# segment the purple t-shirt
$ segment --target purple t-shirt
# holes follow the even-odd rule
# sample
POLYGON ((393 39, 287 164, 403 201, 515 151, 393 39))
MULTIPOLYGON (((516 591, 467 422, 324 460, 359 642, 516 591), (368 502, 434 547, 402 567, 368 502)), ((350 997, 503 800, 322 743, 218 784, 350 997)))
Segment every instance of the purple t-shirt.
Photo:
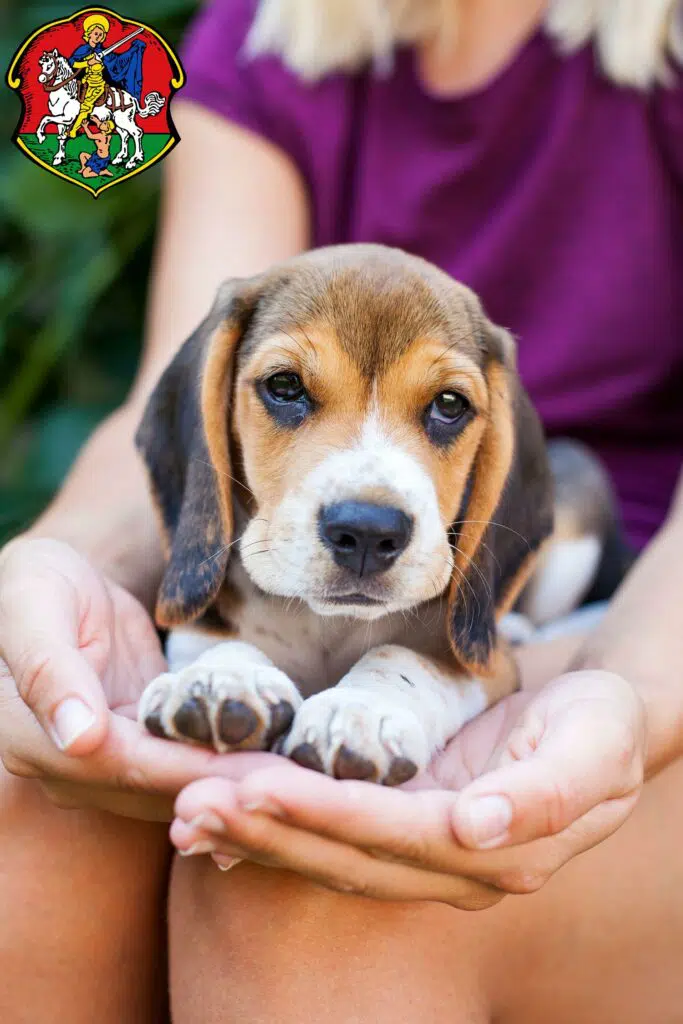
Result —
POLYGON ((398 50, 391 77, 334 75, 314 86, 303 84, 275 58, 245 59, 242 46, 254 12, 255 0, 217 0, 200 14, 185 45, 187 84, 182 95, 272 141, 293 159, 308 186, 315 245, 365 240, 395 245, 433 261, 479 293, 490 316, 518 336, 520 373, 549 433, 580 438, 598 452, 611 472, 630 539, 641 547, 663 521, 683 459, 683 83, 645 93, 613 87, 597 72, 590 48, 564 59, 539 31, 489 85, 456 99, 435 98, 420 81, 412 50, 398 50))

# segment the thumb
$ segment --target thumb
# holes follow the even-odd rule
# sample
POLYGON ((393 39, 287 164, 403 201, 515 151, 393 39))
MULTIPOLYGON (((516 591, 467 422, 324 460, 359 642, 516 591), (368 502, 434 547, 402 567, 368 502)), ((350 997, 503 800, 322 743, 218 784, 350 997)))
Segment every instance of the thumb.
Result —
POLYGON ((99 747, 108 732, 108 709, 104 692, 98 676, 78 648, 80 612, 77 596, 71 587, 55 578, 37 578, 13 594, 11 600, 4 600, 0 617, 0 650, 22 699, 57 746, 70 755, 81 756, 89 754, 99 747))
POLYGON ((558 722, 547 727, 536 747, 522 760, 506 759, 507 763, 484 775, 461 791, 456 797, 452 815, 453 826, 460 843, 472 849, 487 849, 524 843, 563 831, 593 808, 605 801, 638 794, 643 771, 637 736, 628 722, 609 715, 597 710, 595 703, 587 702, 584 707, 568 708, 558 722))

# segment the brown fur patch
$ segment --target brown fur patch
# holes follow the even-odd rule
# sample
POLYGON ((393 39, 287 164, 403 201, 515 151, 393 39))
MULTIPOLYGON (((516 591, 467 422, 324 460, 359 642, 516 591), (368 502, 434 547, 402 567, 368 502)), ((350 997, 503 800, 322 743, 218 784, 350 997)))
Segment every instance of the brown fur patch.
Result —
MULTIPOLYGON (((225 543, 229 543, 233 533, 233 515, 231 481, 231 465, 227 425, 228 421, 228 407, 232 385, 232 365, 235 348, 242 334, 235 322, 225 321, 218 326, 210 337, 201 381, 200 406, 210 461, 216 475, 216 485, 222 521, 222 536, 225 543)), ((215 536, 207 537, 207 541, 214 544, 218 541, 218 531, 214 530, 215 536)))

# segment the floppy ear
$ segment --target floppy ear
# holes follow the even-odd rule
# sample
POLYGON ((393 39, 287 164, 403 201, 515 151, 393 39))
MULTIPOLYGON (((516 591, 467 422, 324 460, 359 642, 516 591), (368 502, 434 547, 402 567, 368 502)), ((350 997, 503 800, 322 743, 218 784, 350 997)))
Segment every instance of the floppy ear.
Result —
POLYGON ((489 327, 489 360, 487 378, 490 403, 488 421, 471 471, 469 484, 454 530, 454 570, 449 593, 448 617, 450 643, 458 659, 468 670, 486 675, 493 671, 497 639, 496 619, 510 609, 533 569, 537 550, 552 530, 553 506, 552 482, 542 428, 537 415, 517 376, 512 338, 501 329, 489 327))
POLYGON ((156 617, 161 626, 175 626, 197 618, 214 600, 225 577, 233 526, 228 408, 231 392, 233 363, 236 347, 251 317, 258 292, 253 281, 229 281, 222 285, 209 315, 179 351, 162 376, 150 398, 135 439, 146 464, 154 498, 160 517, 168 560, 157 600, 156 617))

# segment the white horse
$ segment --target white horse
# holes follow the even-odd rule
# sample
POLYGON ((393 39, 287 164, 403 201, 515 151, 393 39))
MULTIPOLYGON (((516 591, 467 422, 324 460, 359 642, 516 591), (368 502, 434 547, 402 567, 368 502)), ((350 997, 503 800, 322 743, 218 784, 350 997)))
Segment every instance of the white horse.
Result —
MULTIPOLYGON (((42 144, 45 139, 45 129, 48 124, 56 124, 58 129, 58 150, 52 162, 53 166, 58 166, 65 160, 65 145, 68 134, 80 111, 77 80, 73 77, 73 71, 67 60, 57 49, 43 52, 39 60, 41 72, 37 79, 44 87, 49 96, 48 105, 50 113, 42 118, 36 132, 38 143, 42 144)), ((131 169, 144 160, 141 142, 144 130, 135 122, 136 115, 145 118, 157 114, 163 107, 165 100, 159 92, 153 91, 144 96, 144 107, 128 92, 118 87, 111 87, 106 103, 95 106, 93 113, 102 120, 112 119, 121 141, 120 151, 112 161, 116 166, 125 162, 126 169, 131 169), (128 158, 128 138, 134 139, 134 153, 128 158), (112 93, 115 99, 112 105, 112 93)))

